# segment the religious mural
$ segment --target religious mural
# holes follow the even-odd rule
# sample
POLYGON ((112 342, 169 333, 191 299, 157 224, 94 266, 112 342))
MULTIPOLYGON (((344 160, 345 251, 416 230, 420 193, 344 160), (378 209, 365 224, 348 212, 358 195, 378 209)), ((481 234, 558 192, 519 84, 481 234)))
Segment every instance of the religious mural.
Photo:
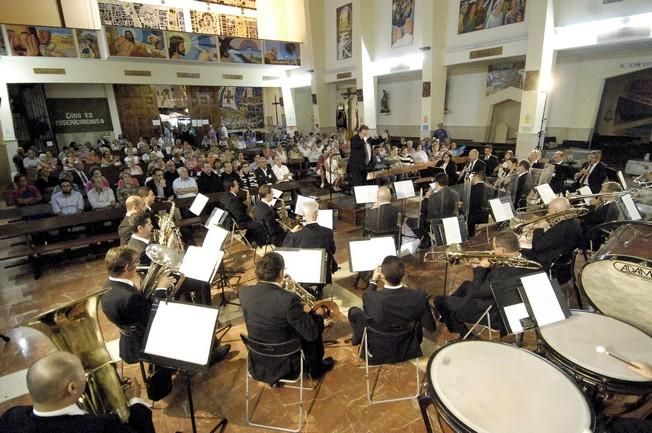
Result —
POLYGON ((224 63, 252 63, 262 64, 262 41, 255 39, 225 37, 219 36, 219 43, 220 61, 224 63))
POLYGON ((229 130, 234 130, 250 128, 264 128, 264 116, 263 95, 262 88, 256 87, 236 87, 226 86, 220 88, 218 92, 218 103, 221 109, 221 118, 223 122, 229 130))
POLYGON ((168 58, 172 60, 182 60, 205 61, 218 62, 218 57, 217 36, 195 34, 179 32, 165 32, 166 43, 168 54, 168 58))
POLYGON ((206 11, 200 11, 190 10, 191 24, 193 32, 236 37, 251 38, 258 38, 257 19, 252 17, 229 15, 206 11))
POLYGON ((72 29, 35 26, 6 25, 9 46, 13 55, 18 56, 68 57, 78 57, 78 53, 76 48, 72 29))
POLYGON ((183 31, 185 26, 183 10, 178 8, 172 8, 136 3, 123 2, 112 0, 104 0, 98 3, 102 24, 109 26, 134 27, 142 27, 162 30, 183 31))
POLYGON ((525 61, 518 61, 516 62, 511 62, 489 65, 486 84, 486 96, 490 95, 502 90, 512 87, 522 89, 525 72, 525 61))
POLYGON ((162 31, 158 30, 123 27, 106 27, 106 36, 110 54, 114 56, 140 57, 161 58, 166 58, 165 43, 162 31))
POLYGON ((100 54, 98 40, 98 32, 94 30, 89 30, 77 29, 76 33, 79 51, 79 55, 81 58, 94 59, 101 59, 100 54))
POLYGON ((274 41, 264 40, 264 64, 281 65, 287 65, 300 66, 301 64, 300 51, 300 43, 288 42, 274 41))
POLYGON ((460 0, 460 6, 458 24, 458 34, 498 27, 504 25, 522 22, 524 19, 526 4, 526 0, 460 0))
POLYGON ((415 0, 392 0, 392 22, 391 45, 392 48, 410 45, 413 43, 414 23, 414 16, 415 0))
POLYGON ((200 11, 190 10, 191 27, 193 32, 209 34, 220 34, 219 19, 219 14, 214 12, 204 11, 200 11))
POLYGON ((347 59, 352 57, 352 3, 336 8, 336 17, 337 29, 336 33, 337 41, 337 60, 347 59))

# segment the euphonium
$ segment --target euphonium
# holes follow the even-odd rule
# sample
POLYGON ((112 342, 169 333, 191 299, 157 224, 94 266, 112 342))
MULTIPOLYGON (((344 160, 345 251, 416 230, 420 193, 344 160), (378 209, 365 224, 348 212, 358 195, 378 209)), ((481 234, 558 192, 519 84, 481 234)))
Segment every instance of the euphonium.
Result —
POLYGON ((296 294, 304 305, 307 306, 310 311, 314 311, 319 308, 326 308, 331 315, 339 313, 339 307, 335 302, 326 300, 321 301, 317 300, 315 296, 291 278, 290 276, 286 275, 283 287, 288 291, 296 294))
POLYGON ((146 247, 146 255, 150 258, 151 262, 148 270, 141 283, 141 288, 144 296, 149 299, 153 296, 158 284, 161 279, 170 275, 174 275, 178 278, 172 289, 167 292, 167 298, 173 299, 180 288, 185 278, 179 271, 181 265, 183 260, 183 255, 174 249, 160 244, 151 244, 146 247))
POLYGON ((34 328, 47 336, 58 350, 72 353, 80 359, 87 375, 87 387, 79 402, 84 409, 91 414, 99 415, 103 414, 116 413, 123 422, 127 422, 129 415, 129 404, 123 389, 123 382, 107 349, 97 317, 97 308, 99 299, 105 290, 68 303, 44 313, 20 325, 34 328))
POLYGON ((465 262, 468 262, 473 259, 486 259, 493 264, 499 264, 511 267, 537 270, 543 268, 540 263, 521 257, 515 257, 499 256, 490 251, 463 251, 459 245, 453 245, 446 250, 446 260, 452 264, 457 264, 465 262))

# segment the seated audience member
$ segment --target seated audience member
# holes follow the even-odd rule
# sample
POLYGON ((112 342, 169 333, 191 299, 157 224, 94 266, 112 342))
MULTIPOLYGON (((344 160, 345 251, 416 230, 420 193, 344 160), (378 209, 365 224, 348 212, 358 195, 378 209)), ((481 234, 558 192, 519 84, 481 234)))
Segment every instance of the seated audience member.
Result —
MULTIPOLYGON (((533 272, 529 269, 504 265, 499 263, 492 265, 488 259, 484 258, 477 263, 472 263, 473 273, 473 280, 463 282, 456 291, 449 295, 436 296, 434 300, 435 308, 435 314, 447 327, 450 332, 459 334, 460 339, 470 330, 465 323, 474 323, 483 315, 487 308, 495 303, 491 287, 491 283, 518 277, 533 272)), ((492 252, 499 257, 519 257, 519 243, 516 234, 507 230, 495 234, 492 243, 492 252)), ((492 325, 501 323, 498 309, 494 307, 490 312, 492 325)))
POLYGON ((277 182, 276 177, 272 169, 268 167, 266 159, 262 157, 258 159, 258 166, 254 172, 256 176, 259 187, 260 186, 268 184, 273 184, 277 182))
POLYGON ((74 191, 72 183, 68 180, 63 179, 59 184, 60 190, 52 195, 51 202, 52 211, 54 215, 71 215, 81 213, 84 209, 84 200, 80 192, 74 191))
POLYGON ((459 182, 461 183, 469 177, 476 173, 482 172, 486 172, 486 166, 485 162, 479 159, 479 151, 476 149, 472 149, 468 155, 468 159, 467 163, 463 169, 459 176, 459 182))
POLYGON ((529 172, 530 165, 528 161, 521 160, 515 168, 516 177, 510 180, 510 189, 512 193, 514 208, 516 209, 528 206, 527 205, 527 197, 533 188, 533 179, 529 172))
POLYGON ((37 188, 41 194, 44 202, 48 202, 50 198, 55 187, 59 185, 59 181, 57 177, 51 175, 51 170, 48 168, 42 168, 38 170, 38 176, 34 184, 37 188))
POLYGON ((288 181, 292 179, 292 175, 289 170, 287 166, 282 163, 282 158, 278 155, 274 157, 274 162, 272 168, 272 170, 277 181, 278 182, 283 182, 288 181))
POLYGON ((72 162, 73 166, 71 170, 70 170, 73 177, 73 183, 77 185, 80 190, 85 190, 85 186, 90 180, 85 171, 84 170, 84 164, 79 160, 75 160, 72 162))
POLYGON ((151 259, 147 256, 146 251, 147 246, 151 243, 151 238, 153 227, 149 216, 146 212, 138 211, 128 216, 128 223, 131 230, 131 236, 127 242, 126 246, 131 248, 138 252, 141 266, 149 266, 151 263, 151 259))
POLYGON ((25 169, 29 174, 30 170, 31 172, 35 172, 37 169, 39 164, 39 160, 35 153, 35 151, 32 148, 28 149, 27 154, 23 159, 23 165, 25 169))
POLYGON ((589 186, 593 194, 596 193, 600 190, 603 182, 607 179, 607 174, 606 165, 600 161, 602 156, 601 151, 590 151, 588 157, 588 161, 584 163, 581 169, 575 176, 576 183, 574 189, 578 189, 583 186, 589 186))
POLYGON ((497 171, 497 178, 494 184, 494 188, 499 189, 508 190, 508 191, 512 190, 511 182, 517 179, 516 167, 518 166, 518 159, 511 157, 502 162, 500 166, 497 171))
POLYGON ((338 151, 335 149, 331 149, 326 155, 323 169, 325 173, 325 178, 328 183, 333 187, 333 191, 337 192, 341 191, 340 185, 342 181, 342 175, 340 174, 339 165, 341 158, 338 151))
POLYGON ((388 187, 384 186, 378 188, 377 195, 377 199, 370 209, 367 210, 365 216, 365 229, 373 234, 376 233, 381 233, 396 232, 397 230, 398 215, 400 211, 399 209, 391 204, 392 195, 388 187))
POLYGON ((494 175, 494 172, 499 163, 498 159, 493 153, 493 145, 487 144, 484 148, 484 154, 482 159, 485 164, 485 176, 490 177, 494 175))
POLYGON ((248 161, 243 161, 241 164, 241 171, 240 176, 242 184, 242 189, 246 190, 250 190, 252 188, 258 188, 258 184, 256 175, 252 170, 251 172, 251 167, 248 161))
POLYGON ((12 196, 14 203, 18 206, 24 206, 37 204, 42 201, 42 196, 38 189, 32 185, 28 185, 26 175, 18 174, 13 177, 14 184, 14 188, 12 192, 12 196))
POLYGON ((240 200, 239 195, 240 190, 238 181, 233 180, 226 180, 223 185, 224 189, 227 193, 220 199, 220 204, 223 209, 228 212, 230 216, 240 229, 247 229, 245 237, 249 240, 254 242, 258 245, 264 245, 266 238, 265 228, 253 220, 247 212, 247 206, 240 200))
POLYGON ((97 177, 94 181, 94 188, 87 192, 87 197, 92 209, 94 210, 112 207, 116 207, 116 201, 114 193, 112 189, 104 186, 102 180, 97 177))
POLYGON ((623 187, 617 182, 605 182, 602 187, 599 193, 608 194, 599 198, 593 198, 591 201, 591 209, 587 215, 582 218, 583 236, 582 248, 587 248, 591 245, 594 250, 598 250, 604 240, 606 233, 599 233, 597 232, 590 234, 592 228, 608 222, 624 219, 619 204, 619 199, 616 193, 621 192, 623 187))
POLYGON ((404 165, 413 165, 415 161, 414 160, 412 156, 410 155, 407 147, 403 147, 400 152, 399 157, 399 161, 404 165))
POLYGON ((453 155, 449 152, 444 152, 442 155, 440 160, 436 163, 436 167, 442 169, 448 177, 449 181, 449 184, 456 184, 458 180, 457 168, 456 163, 452 161, 453 155))
POLYGON ((418 143, 416 148, 413 154, 412 153, 412 157, 415 163, 424 163, 428 161, 428 156, 424 149, 422 143, 418 143))
POLYGON ((137 194, 138 189, 139 185, 137 178, 133 177, 129 172, 125 170, 120 175, 120 179, 117 185, 117 200, 120 205, 124 205, 125 201, 129 196, 137 194))
POLYGON ((337 263, 335 262, 334 255, 336 251, 333 230, 321 226, 317 223, 317 219, 319 211, 319 206, 316 201, 304 202, 303 209, 305 221, 302 225, 295 227, 284 239, 283 246, 290 248, 309 248, 324 249, 327 255, 326 266, 326 284, 332 283, 332 275, 337 269, 337 263))
POLYGON ((384 344, 380 343, 380 347, 375 348, 373 363, 394 362, 399 362, 418 357, 422 355, 421 344, 423 338, 422 327, 429 332, 435 332, 436 324, 429 306, 427 296, 424 292, 406 287, 402 281, 406 271, 403 264, 397 256, 387 256, 373 274, 368 288, 363 295, 363 308, 353 307, 349 309, 348 318, 353 330, 352 341, 353 345, 361 344, 364 328, 368 326, 380 332, 394 332, 417 327, 417 339, 407 338, 397 345, 395 339, 384 344), (384 287, 379 290, 380 283, 384 287))
POLYGON ((175 180, 179 177, 175 163, 171 160, 166 161, 166 168, 164 173, 164 177, 168 185, 172 185, 174 181, 175 180))
POLYGON ((545 164, 541 159, 541 152, 535 149, 535 150, 530 151, 529 155, 528 156, 528 161, 530 165, 530 168, 541 169, 545 168, 545 164))
MULTIPOLYGON (((305 312, 301 300, 297 295, 282 288, 285 276, 285 265, 282 255, 270 251, 258 261, 256 267, 257 284, 240 289, 239 298, 241 303, 248 335, 252 339, 265 343, 280 343, 299 338, 305 355, 304 370, 315 380, 333 368, 334 360, 330 357, 324 359, 324 349, 321 335, 324 328, 324 316, 328 312, 321 308, 309 313, 305 312)), ((300 372, 298 359, 279 358, 278 360, 257 356, 255 352, 249 351, 249 373, 257 380, 273 385, 278 383, 280 379, 295 377, 300 372)))
POLYGON ((485 201, 485 183, 486 175, 481 172, 476 174, 472 177, 471 184, 471 188, 469 202, 468 220, 467 221, 468 233, 470 238, 475 236, 476 225, 486 223, 488 222, 488 211, 487 204, 485 201))
POLYGON ((71 353, 62 351, 55 351, 36 361, 28 369, 26 378, 27 386, 32 402, 32 406, 18 406, 10 409, 0 417, 0 431, 5 432, 91 433, 100 432, 125 433, 155 433, 152 421, 152 413, 147 404, 140 398, 140 385, 132 378, 127 380, 125 394, 129 404, 129 418, 127 423, 122 423, 117 415, 91 415, 77 405, 87 386, 85 369, 78 357, 71 353))
POLYGON ((233 164, 231 161, 225 161, 223 165, 223 171, 220 176, 220 184, 223 188, 224 183, 231 181, 237 181, 239 184, 241 181, 240 177, 237 172, 234 171, 233 164))
POLYGON ((196 179, 198 191, 203 194, 208 194, 223 191, 222 184, 220 180, 220 176, 213 171, 212 165, 208 162, 204 162, 201 173, 196 179))
POLYGON ((97 177, 101 178, 104 186, 106 187, 110 187, 110 183, 108 181, 103 175, 101 169, 98 167, 93 167, 90 171, 90 179, 86 183, 84 186, 85 191, 87 192, 93 188, 94 186, 94 178, 97 177))
POLYGON ((458 204, 459 198, 457 193, 448 187, 448 177, 442 173, 438 173, 434 179, 434 188, 427 191, 421 204, 419 229, 420 227, 420 236, 422 239, 421 247, 426 247, 430 243, 429 234, 432 221, 450 217, 455 217, 458 213, 458 204))
POLYGON ((129 223, 129 217, 134 214, 138 212, 145 212, 146 210, 145 202, 141 196, 137 195, 129 196, 125 202, 126 212, 125 216, 121 222, 118 227, 118 232, 120 239, 120 245, 126 245, 131 237, 132 233, 131 227, 129 223))
POLYGON ((261 185, 258 190, 259 199, 256 203, 254 209, 254 220, 263 226, 267 233, 269 241, 276 246, 281 246, 287 234, 278 220, 278 215, 273 206, 274 199, 270 185, 261 185))
MULTIPOLYGON (((545 219, 533 224, 534 228, 532 236, 532 249, 523 253, 528 257, 542 264, 547 271, 553 263, 557 260, 564 257, 570 257, 575 249, 579 246, 582 235, 582 228, 579 220, 575 218, 571 218, 557 223, 551 226, 545 219)), ((548 205, 548 215, 553 215, 562 213, 572 208, 570 202, 565 198, 555 198, 548 205)))
POLYGON ((152 173, 152 177, 147 183, 146 181, 146 185, 154 194, 156 199, 161 201, 166 200, 170 200, 174 198, 174 193, 172 189, 171 183, 167 181, 164 175, 164 171, 159 168, 155 168, 152 173))
POLYGON ((179 176, 172 184, 172 188, 175 194, 176 198, 180 198, 195 197, 198 192, 197 181, 193 178, 189 177, 187 169, 185 167, 181 167, 177 169, 179 176))

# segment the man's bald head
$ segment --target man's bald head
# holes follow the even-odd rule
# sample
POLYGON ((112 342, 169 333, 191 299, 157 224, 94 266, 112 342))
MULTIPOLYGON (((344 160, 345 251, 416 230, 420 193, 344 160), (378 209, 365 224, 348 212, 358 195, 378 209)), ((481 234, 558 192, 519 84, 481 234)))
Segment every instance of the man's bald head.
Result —
POLYGON ((45 406, 50 407, 60 405, 64 407, 76 401, 85 389, 85 376, 83 367, 79 358, 68 352, 56 351, 40 359, 30 366, 27 373, 27 386, 35 406, 45 406))
POLYGON ((132 195, 127 198, 125 202, 126 209, 127 213, 131 213, 139 211, 145 211, 145 203, 142 197, 138 195, 132 195))
POLYGON ((570 209, 571 207, 569 200, 563 197, 556 197, 558 198, 554 198, 549 204, 548 207, 550 212, 553 213, 557 213, 570 209))
POLYGON ((391 202, 391 198, 392 198, 391 192, 388 187, 384 186, 378 188, 377 195, 377 201, 381 203, 386 202, 391 202))

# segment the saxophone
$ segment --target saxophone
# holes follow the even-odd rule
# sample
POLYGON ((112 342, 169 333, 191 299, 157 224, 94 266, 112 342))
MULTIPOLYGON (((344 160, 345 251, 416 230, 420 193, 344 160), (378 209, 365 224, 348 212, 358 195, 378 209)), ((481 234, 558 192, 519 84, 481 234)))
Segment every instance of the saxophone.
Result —
POLYGON ((154 240, 159 244, 174 249, 179 252, 184 252, 184 247, 179 231, 174 222, 174 217, 176 206, 174 202, 172 202, 169 212, 165 215, 158 217, 159 221, 159 230, 155 231, 154 240))
POLYGON ((129 404, 123 388, 123 381, 120 377, 117 369, 106 347, 98 319, 97 310, 99 299, 106 290, 83 297, 51 310, 29 320, 21 325, 33 328, 47 336, 58 350, 72 353, 80 359, 87 375, 87 386, 79 401, 81 407, 91 414, 98 415, 116 413, 122 422, 127 422, 129 418, 129 404))
POLYGON ((339 314, 339 307, 335 302, 327 300, 320 301, 311 293, 291 278, 290 276, 286 275, 283 286, 284 289, 297 295, 300 299, 302 303, 308 310, 312 312, 320 308, 324 308, 329 312, 328 315, 339 314))
POLYGON ((280 204, 280 208, 278 212, 281 225, 283 226, 286 231, 290 231, 291 229, 291 223, 285 203, 284 199, 280 198, 278 200, 280 204))

